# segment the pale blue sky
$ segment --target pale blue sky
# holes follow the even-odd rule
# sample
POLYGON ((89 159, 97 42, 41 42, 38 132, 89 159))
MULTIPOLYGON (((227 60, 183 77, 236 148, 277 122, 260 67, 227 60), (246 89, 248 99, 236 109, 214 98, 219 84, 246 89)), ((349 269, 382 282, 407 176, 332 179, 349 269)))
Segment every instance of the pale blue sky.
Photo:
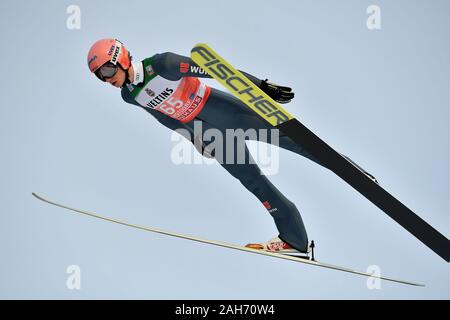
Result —
POLYGON ((450 155, 450 43, 450 1, 423 1, 220 1, 189 1, 1 1, 2 68, 0 105, 1 193, 0 236, 0 298, 38 298, 261 299, 356 298, 369 299, 450 298, 450 266, 334 174, 288 151, 281 152, 280 173, 270 178, 299 208, 311 238, 316 241, 318 260, 363 270, 373 264, 379 265, 384 275, 428 284, 424 289, 383 282, 380 290, 368 290, 365 278, 138 231, 81 216, 39 202, 30 195, 34 191, 63 203, 135 223, 237 244, 267 240, 277 234, 273 221, 260 203, 220 166, 175 165, 170 162, 171 133, 145 112, 122 101, 118 90, 104 84, 87 72, 86 55, 91 43, 102 37, 116 37, 125 43, 137 60, 165 51, 188 55, 194 43, 207 42, 239 69, 292 87, 298 96, 286 108, 320 137, 376 175, 387 190, 448 237, 450 233, 449 171, 450 155), (366 28, 366 8, 373 3, 382 7, 382 30, 370 31, 366 28), (66 269, 70 265, 79 265, 82 273, 82 290, 73 291, 66 289, 66 269), (66 8, 73 3, 81 7, 81 30, 66 29, 66 8), (169 197, 173 188, 183 191, 176 200, 169 197))

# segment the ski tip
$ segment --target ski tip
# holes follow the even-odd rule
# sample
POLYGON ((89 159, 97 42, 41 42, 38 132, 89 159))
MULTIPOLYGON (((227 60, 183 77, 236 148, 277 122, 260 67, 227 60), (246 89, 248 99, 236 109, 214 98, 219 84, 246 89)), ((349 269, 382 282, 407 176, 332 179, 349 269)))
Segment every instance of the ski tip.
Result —
POLYGON ((205 48, 209 50, 211 50, 211 48, 209 48, 209 46, 205 43, 198 43, 191 49, 191 53, 195 52, 193 51, 198 51, 199 48, 205 48))
POLYGON ((421 287, 426 287, 426 285, 424 284, 416 284, 416 286, 421 287))
MULTIPOLYGON (((416 287, 426 287, 426 285, 424 284, 417 283, 406 281, 398 280, 392 281, 392 279, 385 279, 391 281, 391 282, 395 282, 408 285, 416 287)), ((381 279, 383 279, 382 276, 381 279)))
POLYGON ((36 193, 34 192, 30 193, 33 194, 31 195, 38 199, 42 201, 45 201, 43 198, 36 193))

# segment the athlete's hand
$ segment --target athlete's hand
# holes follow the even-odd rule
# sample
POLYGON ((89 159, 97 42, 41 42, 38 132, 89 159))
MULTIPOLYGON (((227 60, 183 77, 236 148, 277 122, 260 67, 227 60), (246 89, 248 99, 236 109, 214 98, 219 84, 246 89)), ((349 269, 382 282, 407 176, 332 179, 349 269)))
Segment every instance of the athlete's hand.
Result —
POLYGON ((283 86, 268 82, 268 79, 262 81, 260 85, 260 89, 262 90, 273 99, 277 102, 280 103, 284 104, 285 103, 289 103, 294 97, 294 93, 291 88, 283 86))

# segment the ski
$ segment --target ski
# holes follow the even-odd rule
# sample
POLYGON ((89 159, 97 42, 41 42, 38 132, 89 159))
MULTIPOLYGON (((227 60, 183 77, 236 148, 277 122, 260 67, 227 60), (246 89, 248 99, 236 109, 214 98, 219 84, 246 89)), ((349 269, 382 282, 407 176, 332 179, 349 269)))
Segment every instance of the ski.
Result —
POLYGON ((231 65, 206 44, 198 44, 191 51, 191 59, 224 86, 252 110, 275 128, 277 128, 287 135, 360 193, 418 239, 446 261, 450 263, 450 242, 447 238, 390 194, 358 168, 328 145, 293 116, 279 105, 265 93, 231 65))
POLYGON ((237 250, 281 259, 297 262, 310 265, 339 271, 364 276, 379 279, 402 284, 414 286, 424 286, 424 285, 407 281, 399 280, 391 278, 374 275, 368 273, 316 261, 305 259, 305 258, 258 250, 232 244, 211 240, 204 239, 197 237, 161 230, 162 229, 148 227, 130 223, 114 219, 94 213, 74 208, 51 201, 33 192, 32 195, 39 200, 52 205, 78 213, 95 218, 107 221, 121 225, 154 233, 156 233, 174 237, 193 241, 225 248, 237 250))

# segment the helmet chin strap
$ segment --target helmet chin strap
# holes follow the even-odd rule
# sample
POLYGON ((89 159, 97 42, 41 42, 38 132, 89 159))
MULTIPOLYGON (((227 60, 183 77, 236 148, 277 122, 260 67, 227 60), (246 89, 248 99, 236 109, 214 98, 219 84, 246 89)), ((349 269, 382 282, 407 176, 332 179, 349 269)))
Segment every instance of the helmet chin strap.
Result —
MULTIPOLYGON (((123 70, 124 70, 125 74, 125 78, 124 82, 121 86, 120 88, 127 84, 131 84, 131 81, 129 79, 129 69, 131 66, 131 63, 129 63, 130 65, 126 70, 122 67, 120 63, 118 63, 119 67, 123 70)), ((132 61, 132 57, 129 51, 128 53, 128 58, 130 61, 130 62, 132 61)))
POLYGON ((124 70, 125 72, 126 77, 124 83, 126 84, 130 84, 131 82, 129 78, 129 68, 126 70, 124 70))
POLYGON ((121 69, 125 72, 125 79, 121 86, 119 87, 122 88, 127 84, 129 84, 132 82, 129 79, 129 69, 124 70, 120 64, 118 64, 121 69))

